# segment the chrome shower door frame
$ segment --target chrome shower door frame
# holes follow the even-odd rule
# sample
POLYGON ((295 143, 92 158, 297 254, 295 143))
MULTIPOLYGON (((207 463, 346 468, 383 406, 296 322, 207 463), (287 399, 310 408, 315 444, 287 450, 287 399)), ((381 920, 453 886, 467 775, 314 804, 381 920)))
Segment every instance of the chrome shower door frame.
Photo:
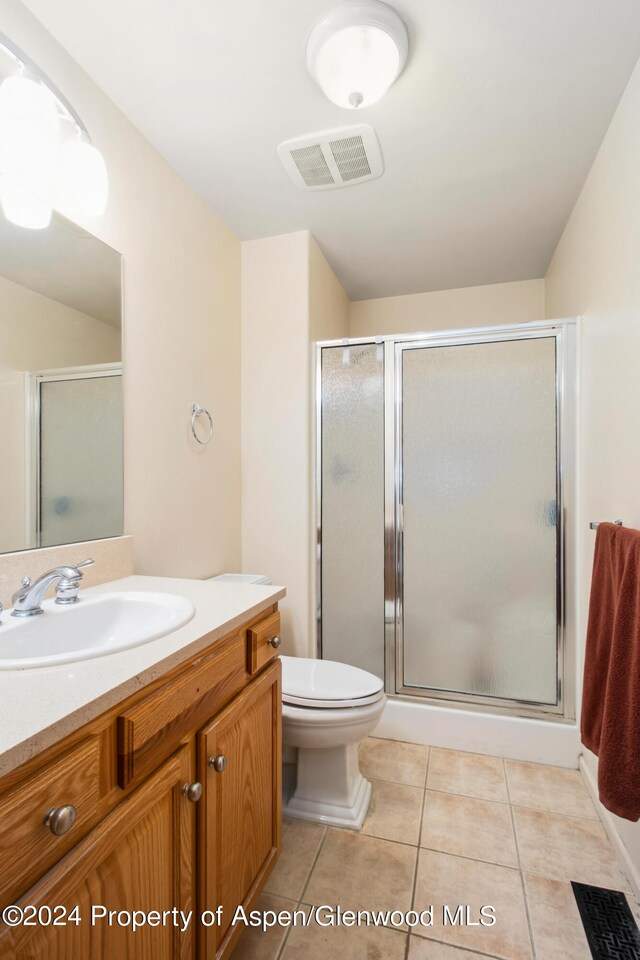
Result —
POLYGON ((573 450, 575 407, 570 389, 575 352, 571 345, 575 334, 574 323, 559 323, 495 328, 434 334, 396 341, 393 345, 393 386, 385 397, 393 402, 393 444, 386 435, 386 538, 387 570, 390 577, 385 582, 389 597, 394 596, 394 624, 386 633, 387 672, 395 693, 403 697, 486 709, 525 716, 540 716, 573 719, 575 708, 575 643, 565 621, 567 565, 573 570, 574 550, 568 550, 566 531, 568 509, 572 512, 573 450), (557 536, 557 593, 556 652, 557 678, 556 703, 552 704, 413 686, 404 681, 404 618, 403 614, 404 570, 403 545, 402 360, 406 350, 535 339, 556 339, 556 484, 558 511, 557 536))
POLYGON ((318 656, 322 657, 322 354, 324 348, 383 343, 384 355, 384 610, 385 688, 387 694, 410 701, 556 721, 572 722, 575 718, 576 660, 575 582, 577 557, 575 509, 576 497, 575 487, 577 420, 576 392, 577 376, 577 332, 575 319, 569 319, 425 333, 358 338, 318 342, 315 346, 314 378, 315 390, 315 489, 316 647, 318 656), (518 700, 408 686, 403 683, 404 640, 403 631, 402 482, 402 355, 405 350, 537 338, 556 338, 556 482, 558 513, 557 536, 557 702, 550 705, 518 700))

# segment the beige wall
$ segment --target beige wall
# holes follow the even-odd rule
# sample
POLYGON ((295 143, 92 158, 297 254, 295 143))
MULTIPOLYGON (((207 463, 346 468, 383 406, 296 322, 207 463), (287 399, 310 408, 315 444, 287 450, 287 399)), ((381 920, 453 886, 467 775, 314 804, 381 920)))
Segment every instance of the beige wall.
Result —
POLYGON ((350 302, 345 292, 314 238, 310 235, 309 254, 309 336, 311 341, 338 339, 348 336, 348 329, 350 310, 350 302))
POLYGON ((0 367, 0 448, 3 458, 3 467, 0 471, 0 551, 11 550, 29 543, 30 531, 27 521, 27 442, 25 421, 26 413, 26 383, 24 374, 0 367))
MULTIPOLYGON (((640 65, 634 72, 551 263, 546 278, 547 316, 583 315, 582 348, 581 509, 579 528, 582 538, 582 597, 583 633, 587 613, 594 540, 594 534, 587 528, 590 520, 623 518, 625 525, 640 528, 640 402, 638 364, 640 354, 640 146, 640 65)), ((640 873, 640 825, 616 819, 616 827, 640 873)), ((596 760, 590 754, 587 758, 591 771, 596 771, 596 760)))
POLYGON ((281 603, 284 652, 309 656, 313 602, 311 479, 311 415, 312 339, 347 336, 348 299, 315 242, 306 231, 243 243, 242 256, 242 559, 245 572, 265 573, 287 587, 287 599, 281 603))
POLYGON ((308 545, 309 501, 305 480, 308 472, 309 447, 307 421, 308 365, 305 361, 308 347, 309 234, 301 232, 242 244, 242 566, 245 572, 263 573, 287 587, 287 598, 281 602, 282 632, 285 653, 306 654, 307 625, 309 594, 308 545))
POLYGON ((377 336, 415 332, 535 321, 544 319, 544 280, 538 279, 416 294, 352 302, 350 310, 349 336, 354 337, 377 336))
POLYGON ((121 330, 0 276, 0 367, 23 371, 30 371, 99 363, 118 362, 121 358, 121 330))
POLYGON ((105 216, 80 224, 124 255, 125 530, 134 537, 136 571, 149 574, 201 577, 240 565, 240 244, 237 238, 195 194, 17 0, 0 0, 2 30, 38 64, 78 110, 106 161, 110 178, 110 198, 105 216), (194 401, 210 408, 214 421, 214 438, 207 448, 197 446, 190 436, 190 411, 194 401))
POLYGON ((4 468, 0 473, 0 552, 19 548, 29 542, 26 520, 27 489, 26 408, 25 372, 90 364, 115 362, 121 360, 121 343, 120 330, 0 276, 0 449, 3 455, 4 468))

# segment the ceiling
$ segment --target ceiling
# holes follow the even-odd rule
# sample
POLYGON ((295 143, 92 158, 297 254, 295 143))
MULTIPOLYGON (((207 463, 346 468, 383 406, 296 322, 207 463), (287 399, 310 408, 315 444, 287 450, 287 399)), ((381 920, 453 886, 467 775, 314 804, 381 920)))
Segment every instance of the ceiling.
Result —
POLYGON ((117 328, 121 327, 121 257, 116 251, 81 228, 58 215, 54 215, 49 228, 42 230, 26 230, 9 222, 6 218, 0 215, 0 274, 11 281, 117 328))
POLYGON ((32 11, 153 144, 243 240, 307 228, 316 236, 352 300, 537 277, 542 277, 640 52, 640 3, 629 0, 391 0, 410 30, 410 53, 404 73, 380 103, 360 112, 342 110, 327 101, 306 72, 304 56, 306 36, 318 18, 337 4, 335 0, 69 0, 25 0, 32 11), (371 123, 379 134, 386 170, 380 179, 345 189, 304 194, 291 183, 276 154, 276 144, 293 136, 357 122, 371 123))

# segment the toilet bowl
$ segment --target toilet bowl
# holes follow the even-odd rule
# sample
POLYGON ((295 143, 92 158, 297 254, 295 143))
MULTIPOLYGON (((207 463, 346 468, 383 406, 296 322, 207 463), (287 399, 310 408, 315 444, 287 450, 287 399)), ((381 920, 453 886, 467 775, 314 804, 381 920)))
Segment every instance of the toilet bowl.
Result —
POLYGON ((362 775, 359 768, 358 749, 360 741, 371 733, 380 719, 386 700, 381 679, 365 671, 339 662, 282 656, 283 744, 298 748, 297 778, 295 788, 284 804, 285 815, 356 829, 361 828, 368 809, 372 786, 362 775))

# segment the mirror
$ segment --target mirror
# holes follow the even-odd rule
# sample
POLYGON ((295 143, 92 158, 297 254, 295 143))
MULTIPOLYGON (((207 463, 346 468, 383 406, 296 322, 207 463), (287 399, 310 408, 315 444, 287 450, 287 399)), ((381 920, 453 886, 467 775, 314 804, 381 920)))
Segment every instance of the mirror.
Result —
POLYGON ((3 455, 0 476, 0 553, 122 535, 123 531, 121 283, 121 255, 79 227, 56 215, 45 230, 29 230, 13 225, 0 215, 0 449, 3 455))

